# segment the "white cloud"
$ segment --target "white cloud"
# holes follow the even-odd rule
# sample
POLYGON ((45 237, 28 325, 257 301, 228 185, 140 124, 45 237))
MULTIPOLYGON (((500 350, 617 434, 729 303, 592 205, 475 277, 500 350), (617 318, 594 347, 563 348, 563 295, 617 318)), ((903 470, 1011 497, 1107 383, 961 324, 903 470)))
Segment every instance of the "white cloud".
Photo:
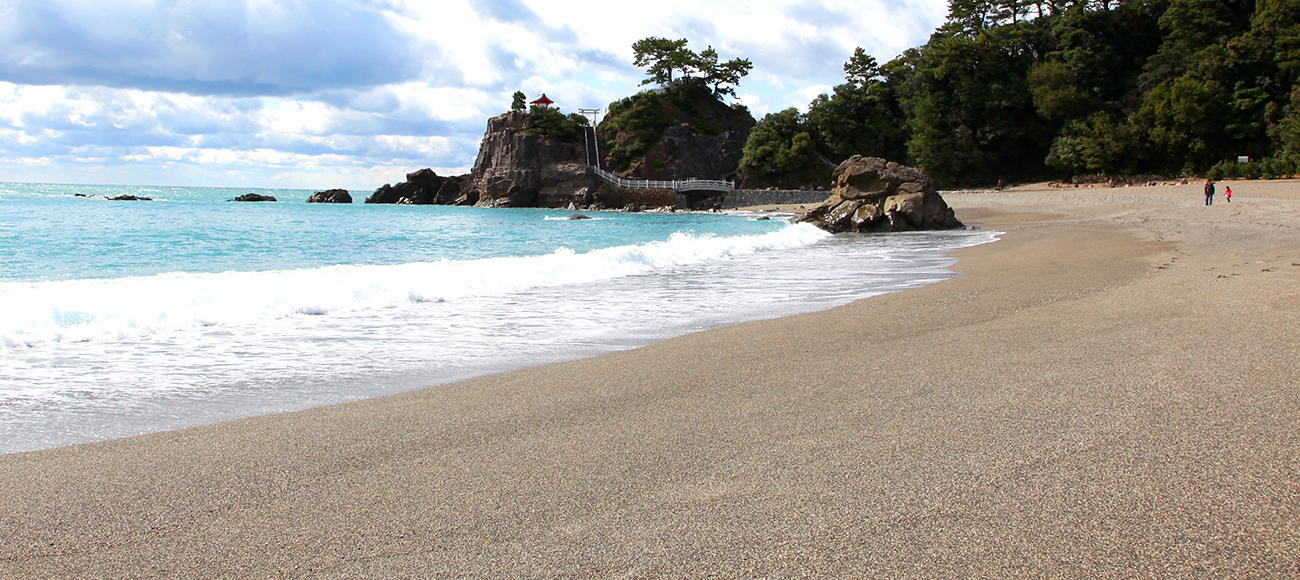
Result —
POLYGON ((751 114, 756 118, 759 119, 771 112, 770 106, 764 103, 762 96, 755 94, 737 94, 735 100, 739 102, 750 110, 751 114))
POLYGON ((119 183, 373 188, 426 165, 445 175, 469 170, 488 117, 507 109, 515 89, 533 97, 544 92, 567 111, 600 107, 637 91, 643 73, 632 65, 631 43, 648 35, 688 39, 696 51, 712 44, 723 58, 746 57, 754 62, 752 74, 741 82, 739 99, 757 116, 795 106, 804 109, 812 97, 843 81, 842 64, 859 45, 882 61, 924 41, 946 12, 946 2, 935 0, 809 0, 739 1, 662 0, 633 18, 612 18, 610 4, 589 0, 191 0, 16 0, 0 21, 0 111, 0 179, 51 181, 106 179, 119 183))
POLYGON ((801 104, 798 107, 801 112, 806 113, 808 109, 808 104, 818 96, 833 91, 833 86, 823 84, 821 85, 814 85, 801 88, 794 93, 799 96, 801 104))

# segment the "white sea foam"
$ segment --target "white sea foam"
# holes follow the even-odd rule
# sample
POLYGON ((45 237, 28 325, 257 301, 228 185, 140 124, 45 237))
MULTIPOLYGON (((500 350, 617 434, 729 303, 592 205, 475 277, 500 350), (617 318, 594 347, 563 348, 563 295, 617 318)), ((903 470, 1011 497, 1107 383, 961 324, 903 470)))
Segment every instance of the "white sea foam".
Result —
POLYGON ((667 241, 602 249, 583 253, 562 249, 546 255, 384 265, 344 265, 307 269, 257 272, 173 273, 152 276, 27 283, 0 283, 0 343, 6 348, 20 348, 52 343, 114 340, 214 326, 248 325, 300 315, 321 315, 388 308, 414 302, 452 301, 471 297, 498 296, 536 288, 580 284, 661 271, 733 256, 806 246, 824 239, 829 235, 804 223, 763 235, 715 237, 676 233, 667 241))

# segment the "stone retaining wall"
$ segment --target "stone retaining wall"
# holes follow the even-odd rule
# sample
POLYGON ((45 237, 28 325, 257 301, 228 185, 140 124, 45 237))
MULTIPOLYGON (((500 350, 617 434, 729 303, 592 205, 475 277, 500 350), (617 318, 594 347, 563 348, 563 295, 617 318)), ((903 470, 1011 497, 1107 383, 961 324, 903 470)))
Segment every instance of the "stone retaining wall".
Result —
POLYGON ((622 202, 620 206, 633 205, 652 207, 673 207, 676 202, 676 191, 669 189, 615 188, 621 193, 622 202))
POLYGON ((816 205, 826 200, 831 195, 831 191, 785 190, 734 190, 726 196, 723 207, 727 209, 750 206, 784 204, 795 204, 816 205))

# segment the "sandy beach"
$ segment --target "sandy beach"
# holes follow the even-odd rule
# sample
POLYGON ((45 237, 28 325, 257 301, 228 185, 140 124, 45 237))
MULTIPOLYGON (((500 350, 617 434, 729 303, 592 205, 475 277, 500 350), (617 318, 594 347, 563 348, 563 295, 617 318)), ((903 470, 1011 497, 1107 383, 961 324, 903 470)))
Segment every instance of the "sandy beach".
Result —
POLYGON ((1199 183, 1145 187, 1057 189, 1038 184, 993 192, 946 193, 944 197, 966 224, 1006 232, 998 242, 956 251, 958 277, 918 289, 876 297, 827 311, 706 331, 604 356, 495 375, 372 400, 83 445, 0 456, 0 578, 659 578, 663 577, 1098 578, 1300 578, 1300 181, 1232 181, 1233 199, 1205 207, 1199 183))

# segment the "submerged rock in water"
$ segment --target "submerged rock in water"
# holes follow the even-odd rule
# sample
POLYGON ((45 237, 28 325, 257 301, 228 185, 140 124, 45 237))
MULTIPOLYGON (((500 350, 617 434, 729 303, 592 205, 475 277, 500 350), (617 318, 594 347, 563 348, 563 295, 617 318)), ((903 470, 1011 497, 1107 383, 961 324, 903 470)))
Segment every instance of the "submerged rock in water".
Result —
POLYGON ((276 198, 272 196, 253 193, 249 193, 226 201, 249 202, 277 202, 276 198))
POLYGON ((838 166, 833 174, 833 191, 830 198, 796 221, 811 223, 829 232, 887 232, 960 228, 964 226, 936 191, 930 178, 919 170, 880 158, 855 155, 838 166))
POLYGON ((588 220, 592 219, 591 217, 581 214, 572 214, 565 219, 570 220, 588 220))

